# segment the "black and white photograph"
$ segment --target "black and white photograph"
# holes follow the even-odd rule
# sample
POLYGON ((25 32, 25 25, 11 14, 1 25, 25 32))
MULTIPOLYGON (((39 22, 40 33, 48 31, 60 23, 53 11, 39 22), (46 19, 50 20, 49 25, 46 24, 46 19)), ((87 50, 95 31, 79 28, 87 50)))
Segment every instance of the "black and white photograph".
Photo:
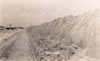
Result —
POLYGON ((100 61, 100 0, 0 0, 0 61, 100 61))

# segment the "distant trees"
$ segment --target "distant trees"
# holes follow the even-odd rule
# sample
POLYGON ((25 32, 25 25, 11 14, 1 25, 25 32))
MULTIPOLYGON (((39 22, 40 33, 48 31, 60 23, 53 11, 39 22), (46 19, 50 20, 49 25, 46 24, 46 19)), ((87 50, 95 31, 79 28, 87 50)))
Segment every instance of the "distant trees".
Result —
POLYGON ((24 29, 24 27, 20 27, 22 26, 18 27, 20 29, 24 29))
POLYGON ((15 27, 11 25, 13 24, 8 24, 10 25, 6 27, 4 26, 0 26, 0 30, 15 30, 20 29, 24 29, 24 27, 18 26, 20 27, 15 27))
POLYGON ((0 26, 0 30, 4 30, 5 27, 4 26, 0 26))

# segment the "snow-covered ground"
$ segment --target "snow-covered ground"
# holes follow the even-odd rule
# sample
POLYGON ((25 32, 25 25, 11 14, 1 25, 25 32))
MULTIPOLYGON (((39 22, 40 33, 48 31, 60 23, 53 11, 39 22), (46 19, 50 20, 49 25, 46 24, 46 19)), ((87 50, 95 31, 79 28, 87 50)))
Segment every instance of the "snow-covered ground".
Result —
POLYGON ((0 59, 1 61, 33 61, 33 57, 32 54, 34 54, 32 53, 33 51, 30 50, 33 50, 31 49, 32 46, 31 46, 30 41, 28 36, 27 33, 24 31, 17 32, 13 36, 11 36, 11 38, 8 39, 8 42, 4 43, 3 47, 2 46, 0 47, 0 52, 1 54, 0 54, 0 58, 2 56, 2 59, 0 59), (3 52, 2 50, 4 50, 3 52), (2 49, 3 48, 3 49, 2 49))
POLYGON ((67 60, 70 61, 100 61, 100 59, 93 58, 86 55, 87 49, 83 49, 85 50, 82 50, 78 52, 73 56, 72 55, 71 59, 67 60))
POLYGON ((15 32, 13 31, 4 31, 6 30, 0 32, 0 44, 4 38, 5 39, 10 36, 15 32))
POLYGON ((2 30, 4 31, 0 31, 0 45, 1 43, 1 42, 9 37, 15 33, 21 31, 19 30, 2 30))

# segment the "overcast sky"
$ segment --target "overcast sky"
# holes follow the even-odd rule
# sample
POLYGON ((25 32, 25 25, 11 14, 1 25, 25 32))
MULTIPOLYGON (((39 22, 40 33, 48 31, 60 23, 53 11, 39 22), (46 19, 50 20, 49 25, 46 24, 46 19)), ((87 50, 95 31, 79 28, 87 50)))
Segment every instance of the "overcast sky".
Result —
POLYGON ((45 22, 50 21, 58 17, 61 17, 72 14, 74 15, 81 14, 89 10, 94 9, 100 9, 100 0, 0 0, 0 23, 3 24, 7 24, 22 25, 28 26, 31 25, 35 25, 40 24, 45 22))

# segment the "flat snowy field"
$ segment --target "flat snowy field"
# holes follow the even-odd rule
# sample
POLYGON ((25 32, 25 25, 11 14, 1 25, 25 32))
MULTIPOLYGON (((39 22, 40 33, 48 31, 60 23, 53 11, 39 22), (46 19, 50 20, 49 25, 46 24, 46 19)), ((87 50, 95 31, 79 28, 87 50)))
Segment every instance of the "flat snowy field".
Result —
POLYGON ((4 31, 0 31, 0 43, 4 40, 5 40, 15 33, 21 30, 2 30, 4 31))

